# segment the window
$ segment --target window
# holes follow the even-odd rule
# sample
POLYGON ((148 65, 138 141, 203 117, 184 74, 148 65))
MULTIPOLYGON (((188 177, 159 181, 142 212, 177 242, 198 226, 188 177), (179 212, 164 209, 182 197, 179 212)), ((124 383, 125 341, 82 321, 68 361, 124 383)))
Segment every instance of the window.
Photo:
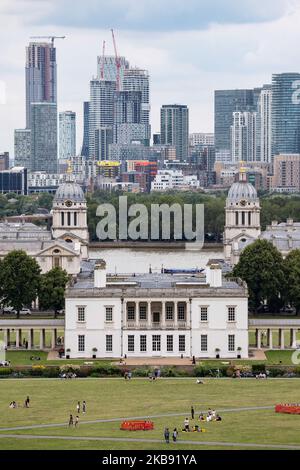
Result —
POLYGON ((236 224, 238 227, 239 223, 239 213, 237 212, 235 213, 236 217, 236 224))
POLYGON ((160 322, 160 313, 158 312, 153 312, 153 323, 159 324, 160 322))
POLYGON ((141 335, 140 338, 140 352, 146 352, 147 350, 147 336, 145 335, 141 335))
POLYGON ((179 335, 179 352, 185 352, 186 348, 185 343, 185 335, 179 335))
POLYGON ((80 352, 84 352, 85 350, 85 336, 83 335, 78 335, 78 351, 80 352))
POLYGON ((147 320, 147 307, 144 305, 140 305, 139 310, 139 320, 140 320, 144 321, 147 320))
POLYGON ((167 335, 167 352, 173 352, 173 335, 167 335))
POLYGON ((245 223, 245 212, 242 212, 242 224, 244 227, 245 223))
POLYGON ((77 308, 77 321, 80 322, 85 322, 85 308, 84 306, 80 306, 78 307, 77 308))
POLYGON ((235 322, 236 320, 236 308, 234 307, 228 307, 228 322, 235 322))
POLYGON ((181 321, 185 321, 185 305, 183 304, 179 304, 178 307, 178 320, 181 321))
POLYGON ((173 320, 173 306, 171 305, 167 305, 166 308, 166 320, 173 320))
POLYGON ((235 335, 228 335, 228 351, 230 352, 234 352, 235 350, 235 335))
POLYGON ((135 348, 135 339, 134 335, 129 335, 128 338, 128 352, 134 352, 135 348))
POLYGON ((208 350, 208 339, 207 335, 201 335, 201 352, 207 352, 208 350))
POLYGON ((127 320, 130 321, 134 321, 135 319, 135 307, 133 306, 128 306, 127 309, 127 320))
POLYGON ((77 214, 78 213, 74 212, 74 226, 77 226, 77 214))
POLYGON ((249 212, 248 215, 248 225, 251 226, 251 212, 249 212))
POLYGON ((67 212, 67 225, 70 226, 71 226, 71 213, 69 212, 67 212))
POLYGON ((153 335, 152 338, 152 348, 153 352, 160 352, 161 350, 161 336, 159 335, 153 335))
POLYGON ((106 352, 112 352, 113 350, 113 339, 112 335, 106 335, 106 352))
POLYGON ((64 212, 62 212, 61 215, 61 225, 64 226, 64 212))
POLYGON ((200 314, 201 322, 207 322, 208 320, 208 307, 200 307, 200 314))
POLYGON ((105 321, 108 322, 112 322, 113 320, 113 307, 105 307, 105 321))

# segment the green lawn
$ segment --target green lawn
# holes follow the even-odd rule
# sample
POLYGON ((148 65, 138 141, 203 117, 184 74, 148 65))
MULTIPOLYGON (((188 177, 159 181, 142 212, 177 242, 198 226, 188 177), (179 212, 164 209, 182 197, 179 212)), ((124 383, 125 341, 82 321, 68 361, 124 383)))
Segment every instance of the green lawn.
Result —
POLYGON ((12 366, 17 366, 32 365, 32 366, 39 365, 46 365, 44 366, 52 365, 56 365, 61 366, 65 364, 83 365, 85 362, 91 363, 95 366, 101 364, 102 366, 104 362, 106 364, 110 364, 114 361, 100 360, 102 359, 93 360, 89 359, 81 360, 72 359, 68 360, 47 360, 48 352, 36 350, 25 350, 17 351, 6 351, 6 359, 10 361, 12 366), (38 360, 31 360, 32 356, 41 358, 38 360))
POLYGON ((230 412, 221 411, 236 408, 273 406, 277 403, 286 402, 298 402, 300 383, 299 379, 269 380, 265 381, 249 380, 205 380, 205 385, 196 385, 196 379, 162 379, 156 382, 150 382, 146 379, 137 379, 127 382, 123 379, 91 379, 59 380, 45 379, 5 380, 1 379, 0 384, 0 428, 38 424, 67 423, 61 427, 6 431, 0 433, 27 434, 35 436, 75 436, 83 438, 77 441, 53 439, 44 439, 21 440, 14 438, 0 438, 0 449, 165 449, 166 445, 162 441, 164 427, 182 429, 185 413, 188 417, 191 404, 195 407, 196 411, 214 408, 224 417, 222 423, 204 423, 205 433, 180 433, 180 439, 175 448, 188 449, 198 448, 184 441, 200 442, 204 441, 217 442, 209 448, 223 448, 225 443, 230 443, 230 447, 235 448, 234 443, 273 445, 300 445, 300 437, 299 432, 300 416, 277 415, 273 409, 230 412), (155 425, 154 431, 132 433, 119 430, 121 418, 136 416, 147 417, 152 415, 159 415, 153 420, 155 425), (76 404, 78 400, 87 402, 87 415, 80 415, 80 420, 118 419, 112 422, 89 424, 80 423, 78 429, 68 429, 67 422, 70 413, 76 414, 76 404), (88 437, 118 438, 157 439, 158 443, 141 442, 87 441, 88 437), (28 394, 31 399, 31 408, 26 409, 21 406, 28 394), (13 399, 21 405, 18 409, 9 409, 8 405, 13 399), (177 416, 161 416, 173 414, 177 416))

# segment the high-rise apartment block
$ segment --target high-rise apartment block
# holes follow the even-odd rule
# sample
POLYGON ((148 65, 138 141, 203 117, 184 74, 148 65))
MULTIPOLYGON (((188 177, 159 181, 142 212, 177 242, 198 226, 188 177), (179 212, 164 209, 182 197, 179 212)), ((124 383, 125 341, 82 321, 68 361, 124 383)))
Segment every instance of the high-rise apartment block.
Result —
POLYGON ((71 157, 76 155, 76 113, 71 111, 65 111, 59 113, 59 159, 62 161, 68 161, 71 157))
POLYGON ((31 106, 31 121, 30 125, 31 131, 31 164, 29 169, 32 171, 45 171, 48 173, 57 173, 57 106, 55 103, 43 102, 41 103, 33 103, 31 106))
POLYGON ((256 113, 250 112, 233 112, 233 124, 231 127, 231 156, 232 162, 237 163, 242 161, 251 162, 256 161, 256 113))
POLYGON ((183 161, 188 158, 189 150, 189 111, 187 105, 163 105, 161 109, 161 145, 171 145, 176 147, 176 159, 183 161))
POLYGON ((21 166, 30 169, 31 167, 31 129, 16 129, 14 133, 14 162, 16 166, 21 166))

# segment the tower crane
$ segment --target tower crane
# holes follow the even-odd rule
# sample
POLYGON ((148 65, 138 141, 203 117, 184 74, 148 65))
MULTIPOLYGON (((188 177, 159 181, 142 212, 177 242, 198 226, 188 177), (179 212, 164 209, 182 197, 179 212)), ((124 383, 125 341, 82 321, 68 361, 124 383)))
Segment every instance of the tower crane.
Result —
POLYGON ((33 36, 29 38, 32 39, 50 39, 53 47, 54 47, 54 43, 55 39, 64 39, 67 37, 65 36, 33 36))
POLYGON ((117 49, 115 37, 113 29, 111 29, 112 36, 115 54, 116 72, 116 87, 118 92, 119 92, 121 88, 120 83, 120 75, 121 61, 117 51, 117 49))

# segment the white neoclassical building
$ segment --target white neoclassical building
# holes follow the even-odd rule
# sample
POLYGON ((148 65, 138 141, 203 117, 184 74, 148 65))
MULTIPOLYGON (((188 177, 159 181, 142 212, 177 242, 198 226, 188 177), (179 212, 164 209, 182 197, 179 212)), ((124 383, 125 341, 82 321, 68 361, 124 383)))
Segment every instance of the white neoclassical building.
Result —
POLYGON ((83 269, 75 284, 68 289, 66 295, 65 343, 66 353, 72 358, 89 358, 95 355, 101 358, 140 357, 180 357, 215 358, 218 353, 223 358, 248 357, 248 294, 246 286, 238 280, 227 280, 223 278, 221 266, 213 261, 207 265, 206 277, 202 275, 197 276, 160 274, 148 274, 128 276, 107 276, 105 261, 96 262, 93 270, 83 269))
POLYGON ((55 267, 60 267, 65 270, 71 275, 77 275, 80 271, 82 261, 88 258, 88 243, 89 237, 88 233, 86 200, 83 192, 80 186, 72 179, 72 175, 67 175, 67 179, 58 189, 54 197, 52 213, 53 217, 53 225, 52 230, 30 223, 20 220, 20 222, 11 222, 5 221, 0 223, 0 259, 13 250, 22 250, 37 260, 43 274, 55 267))
POLYGON ((261 234, 260 217, 260 203, 256 190, 253 185, 247 182, 246 173, 242 167, 240 171, 239 181, 233 184, 229 191, 226 203, 225 214, 226 218, 225 222, 224 241, 224 255, 226 260, 232 265, 237 264, 241 253, 246 246, 259 238, 261 234))

